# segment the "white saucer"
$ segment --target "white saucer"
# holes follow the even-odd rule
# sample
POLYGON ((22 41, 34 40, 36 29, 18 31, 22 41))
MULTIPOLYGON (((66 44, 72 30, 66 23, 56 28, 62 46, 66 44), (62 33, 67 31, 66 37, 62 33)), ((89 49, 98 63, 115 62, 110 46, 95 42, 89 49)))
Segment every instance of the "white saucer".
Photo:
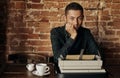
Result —
POLYGON ((36 70, 32 72, 34 75, 38 76, 42 76, 49 75, 51 73, 49 72, 48 72, 43 75, 40 75, 36 70))

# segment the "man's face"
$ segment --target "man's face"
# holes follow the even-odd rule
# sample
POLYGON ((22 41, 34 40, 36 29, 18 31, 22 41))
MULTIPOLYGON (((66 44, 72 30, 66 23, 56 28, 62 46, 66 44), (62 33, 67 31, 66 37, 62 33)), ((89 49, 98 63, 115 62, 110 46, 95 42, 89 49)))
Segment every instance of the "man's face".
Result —
POLYGON ((67 14, 66 15, 66 23, 68 23, 72 25, 73 25, 76 30, 82 25, 83 19, 83 15, 80 10, 68 10, 67 14))

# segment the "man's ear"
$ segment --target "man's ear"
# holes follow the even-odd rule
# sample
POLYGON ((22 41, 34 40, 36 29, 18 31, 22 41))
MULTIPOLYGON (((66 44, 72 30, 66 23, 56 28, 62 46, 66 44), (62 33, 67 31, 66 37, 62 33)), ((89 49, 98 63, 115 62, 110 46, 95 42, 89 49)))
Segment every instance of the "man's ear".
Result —
POLYGON ((64 22, 65 20, 65 23, 67 18, 65 14, 64 16, 64 22))
POLYGON ((67 23, 66 22, 66 15, 62 14, 64 15, 61 15, 60 21, 63 22, 67 23))

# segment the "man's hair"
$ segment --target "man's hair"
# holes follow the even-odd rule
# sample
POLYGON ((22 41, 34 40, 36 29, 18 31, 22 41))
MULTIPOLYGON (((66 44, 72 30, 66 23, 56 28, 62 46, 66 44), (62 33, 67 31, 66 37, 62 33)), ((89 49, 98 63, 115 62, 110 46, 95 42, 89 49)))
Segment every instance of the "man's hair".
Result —
POLYGON ((67 15, 68 10, 80 10, 83 15, 83 7, 79 4, 75 2, 71 2, 73 3, 68 4, 65 9, 65 15, 67 15))

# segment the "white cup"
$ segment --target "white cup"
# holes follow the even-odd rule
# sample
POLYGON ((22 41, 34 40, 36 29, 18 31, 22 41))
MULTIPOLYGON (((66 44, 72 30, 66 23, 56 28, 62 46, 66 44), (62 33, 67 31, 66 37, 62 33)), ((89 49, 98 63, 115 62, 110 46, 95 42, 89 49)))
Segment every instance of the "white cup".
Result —
POLYGON ((26 67, 28 70, 29 71, 33 71, 34 69, 34 64, 32 63, 28 64, 27 63, 26 67))
POLYGON ((48 65, 47 67, 47 64, 43 63, 40 63, 36 64, 36 69, 39 75, 42 76, 47 73, 48 73, 50 69, 48 65))

